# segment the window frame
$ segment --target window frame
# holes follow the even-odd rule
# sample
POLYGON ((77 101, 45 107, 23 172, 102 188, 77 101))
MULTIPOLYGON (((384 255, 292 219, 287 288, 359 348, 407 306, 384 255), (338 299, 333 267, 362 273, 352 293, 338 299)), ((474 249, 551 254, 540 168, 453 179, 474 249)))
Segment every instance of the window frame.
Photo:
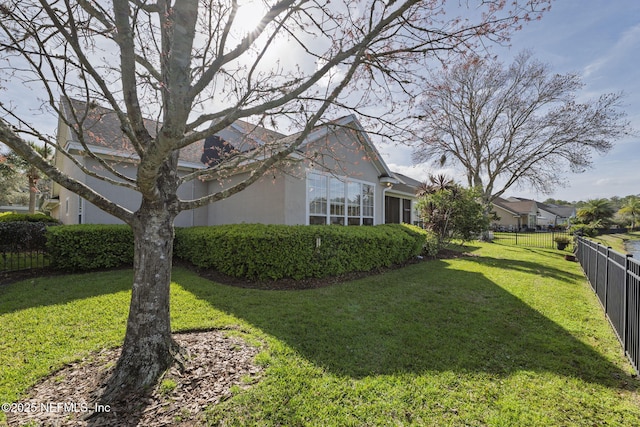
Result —
POLYGON ((314 170, 308 170, 305 179, 306 203, 306 217, 305 224, 310 225, 316 225, 321 223, 325 225, 333 224, 342 225, 376 225, 376 211, 375 207, 376 195, 376 184, 371 182, 314 170), (314 201, 311 197, 312 192, 310 186, 313 179, 316 184, 319 177, 325 184, 314 186, 314 190, 323 189, 325 213, 321 214, 316 211, 312 212, 311 203, 315 206, 322 205, 322 196, 319 201, 314 201), (357 186, 359 190, 356 198, 348 191, 353 189, 357 186), (334 202, 330 199, 335 195, 341 196, 342 202, 334 202), (365 194, 365 186, 370 186, 370 194, 365 194), (343 188, 340 192, 336 185, 339 181, 343 188), (352 202, 357 198, 359 202, 357 206, 352 202), (324 218, 324 222, 319 222, 319 218, 324 218), (370 211, 373 215, 364 215, 370 211), (335 214, 341 210, 342 214, 335 214), (310 220, 313 215, 315 221, 310 220))

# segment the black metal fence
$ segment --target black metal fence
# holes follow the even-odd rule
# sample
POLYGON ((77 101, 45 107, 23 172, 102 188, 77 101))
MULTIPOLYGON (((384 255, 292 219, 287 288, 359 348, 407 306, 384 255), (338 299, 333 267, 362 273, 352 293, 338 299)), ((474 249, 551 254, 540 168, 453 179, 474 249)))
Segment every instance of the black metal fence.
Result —
POLYGON ((579 237, 576 241, 576 255, 587 277, 620 341, 627 356, 637 372, 640 365, 640 260, 635 259, 630 255, 621 254, 601 244, 579 237))
POLYGON ((7 272, 32 269, 41 268, 45 267, 49 265, 49 257, 45 250, 37 250, 23 251, 18 250, 14 251, 0 251, 0 272, 7 272))
POLYGON ((4 273, 13 271, 33 269, 45 267, 49 265, 49 257, 46 251, 46 224, 35 222, 21 222, 0 222, 0 272, 4 273))
POLYGON ((571 250, 573 249, 573 236, 565 231, 557 231, 537 232, 533 231, 531 232, 493 232, 493 239, 498 242, 504 244, 510 244, 514 245, 539 248, 553 248, 557 247, 556 239, 560 236, 566 237, 568 243, 567 247, 571 250))

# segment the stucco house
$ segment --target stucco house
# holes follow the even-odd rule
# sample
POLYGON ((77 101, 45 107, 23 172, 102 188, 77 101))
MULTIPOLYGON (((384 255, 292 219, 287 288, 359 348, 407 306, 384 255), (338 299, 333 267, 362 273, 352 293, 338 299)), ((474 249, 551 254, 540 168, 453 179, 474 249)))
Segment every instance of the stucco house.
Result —
POLYGON ((492 202, 493 210, 499 219, 492 222, 492 229, 503 231, 519 231, 525 229, 535 229, 537 224, 537 207, 536 202, 532 200, 511 198, 507 199, 498 197, 492 202))
POLYGON ((549 205, 533 200, 514 197, 508 198, 498 198, 492 203, 494 212, 500 218, 492 223, 492 228, 496 230, 512 231, 529 230, 545 230, 550 228, 563 227, 567 227, 570 223, 571 218, 575 217, 576 209, 570 206, 549 205))
POLYGON ((559 227, 564 228, 570 227, 572 219, 576 217, 576 208, 572 206, 567 206, 551 204, 546 204, 537 202, 538 207, 539 217, 543 219, 538 221, 542 226, 557 228, 559 227))
MULTIPOLYGON (((176 226, 214 225, 234 223, 368 225, 417 221, 415 209, 415 191, 419 182, 400 174, 393 173, 384 161, 364 129, 355 116, 349 115, 317 127, 308 135, 303 144, 280 165, 244 190, 225 199, 192 211, 182 212, 176 219, 176 226)), ((139 194, 126 187, 102 181, 97 175, 106 176, 116 183, 135 176, 137 157, 121 131, 114 112, 102 107, 74 100, 62 102, 62 112, 70 119, 79 114, 87 114, 78 130, 69 127, 60 118, 57 137, 59 145, 72 156, 73 161, 60 152, 56 152, 55 165, 66 173, 90 186, 96 191, 132 210, 136 210, 140 202, 139 194), (79 133, 83 134, 87 147, 82 145, 79 133)), ((179 158, 179 172, 183 174, 206 170, 219 161, 221 156, 234 150, 242 151, 259 148, 266 142, 284 142, 296 135, 286 135, 243 121, 238 121, 222 131, 181 151, 179 158)), ((59 185, 55 185, 48 203, 51 214, 65 224, 92 223, 119 223, 117 219, 59 185)), ((191 199, 227 188, 242 179, 252 168, 246 164, 244 170, 223 175, 216 171, 185 183, 177 190, 180 198, 191 199)), ((152 134, 157 123, 150 120, 145 124, 152 134)))

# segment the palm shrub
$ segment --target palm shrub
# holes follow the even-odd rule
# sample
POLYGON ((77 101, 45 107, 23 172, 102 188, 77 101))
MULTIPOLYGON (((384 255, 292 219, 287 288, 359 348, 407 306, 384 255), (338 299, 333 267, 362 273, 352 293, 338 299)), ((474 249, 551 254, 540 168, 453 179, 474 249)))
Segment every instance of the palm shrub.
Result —
POLYGON ((614 210, 611 206, 609 200, 601 198, 602 199, 593 199, 589 200, 577 211, 576 216, 580 223, 585 224, 589 224, 595 228, 604 228, 609 225, 614 214, 614 210))
POLYGON ((464 242, 474 239, 484 231, 488 229, 489 219, 485 213, 478 194, 475 190, 465 188, 441 175, 429 177, 430 182, 423 184, 417 206, 426 229, 430 230, 437 236, 440 248, 446 245, 453 239, 460 239, 464 242))
POLYGON ((621 207, 618 212, 621 215, 630 219, 631 227, 632 232, 636 227, 638 218, 640 217, 640 198, 636 196, 629 196, 621 207))

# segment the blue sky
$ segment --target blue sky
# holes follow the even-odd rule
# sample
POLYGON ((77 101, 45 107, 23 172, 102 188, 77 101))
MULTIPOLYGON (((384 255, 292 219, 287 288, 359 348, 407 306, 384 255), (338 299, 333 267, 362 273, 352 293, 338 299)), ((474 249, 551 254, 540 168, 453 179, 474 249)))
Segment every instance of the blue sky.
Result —
MULTIPOLYGON (((603 93, 625 92, 624 107, 633 126, 640 134, 640 0, 558 0, 553 3, 551 10, 539 21, 529 23, 512 37, 511 48, 492 48, 502 62, 509 63, 514 55, 524 49, 532 50, 534 57, 548 64, 553 72, 563 73, 574 72, 582 76, 582 80, 585 85, 578 97, 583 100, 594 98, 603 93)), ((542 201, 549 197, 571 201, 635 194, 640 194, 640 136, 615 142, 614 148, 605 156, 594 155, 594 168, 580 174, 567 174, 567 187, 559 188, 551 195, 538 194, 525 188, 513 188, 507 191, 506 195, 531 198, 542 201)), ((412 165, 407 153, 400 150, 381 147, 382 154, 393 170, 399 171, 418 179, 425 178, 429 170, 426 165, 412 165)), ((459 182, 465 182, 458 175, 459 182)))
MULTIPOLYGON (((626 95, 624 102, 628 118, 640 135, 640 0, 555 0, 550 11, 539 21, 529 23, 520 31, 513 35, 510 47, 495 47, 491 48, 503 62, 509 63, 514 56, 523 49, 530 49, 536 58, 549 64, 552 70, 559 73, 575 72, 581 75, 585 86, 578 96, 582 99, 594 98, 603 93, 623 91, 626 95)), ((567 186, 559 188, 551 195, 535 194, 526 188, 512 188, 505 195, 525 197, 543 200, 549 197, 571 201, 634 194, 640 194, 640 136, 617 141, 613 149, 605 156, 594 155, 594 168, 582 174, 567 174, 567 186)), ((379 150, 392 170, 401 172, 420 180, 426 179, 431 169, 426 165, 413 165, 411 158, 411 151, 408 147, 378 146, 379 150)), ((56 120, 52 118, 36 115, 40 104, 35 101, 36 97, 28 94, 29 89, 18 83, 9 85, 3 89, 5 99, 31 99, 33 104, 27 106, 46 132, 55 133, 56 120)), ((454 178, 464 183, 463 176, 459 174, 454 178)))

